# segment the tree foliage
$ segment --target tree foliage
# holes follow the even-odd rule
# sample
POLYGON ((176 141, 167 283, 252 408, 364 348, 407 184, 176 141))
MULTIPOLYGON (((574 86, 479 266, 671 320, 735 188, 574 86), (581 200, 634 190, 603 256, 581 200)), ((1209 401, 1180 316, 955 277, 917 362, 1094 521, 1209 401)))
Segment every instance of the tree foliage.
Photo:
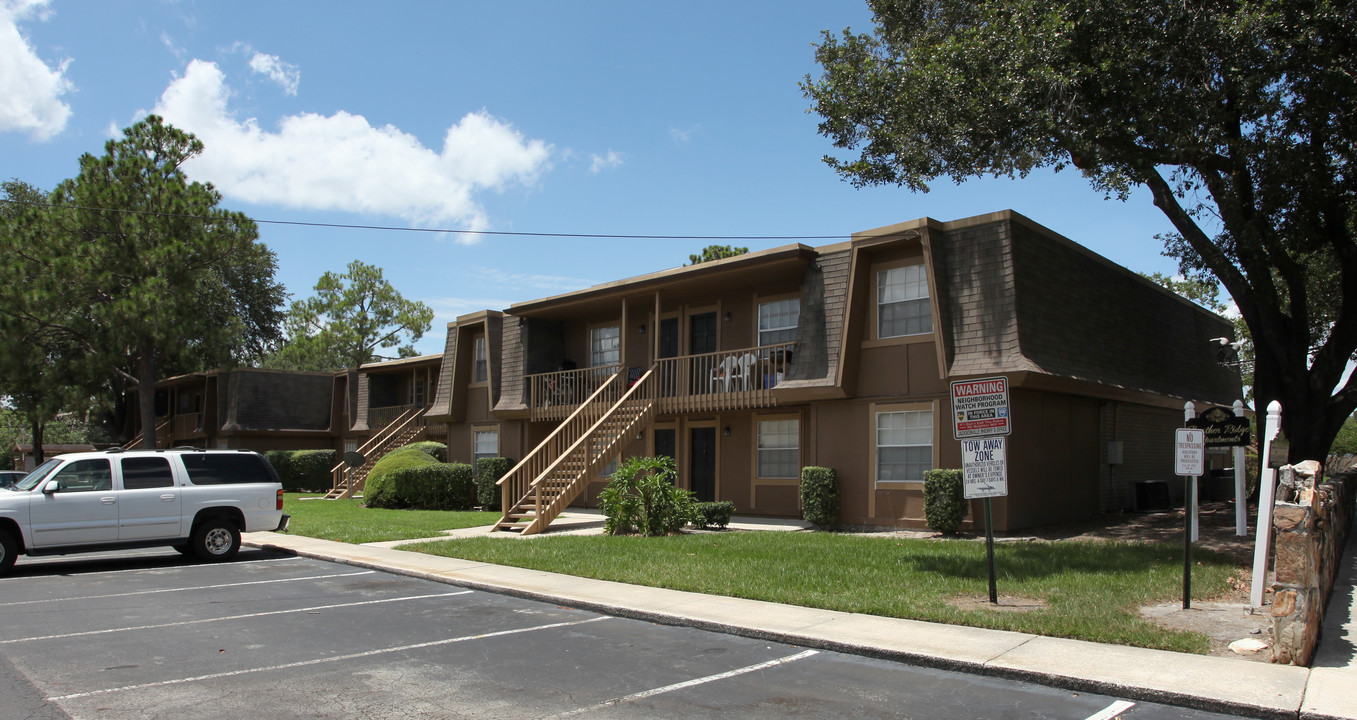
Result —
POLYGON ((854 185, 896 184, 922 192, 937 177, 1024 176, 1034 169, 1076 167, 1105 195, 1125 199, 1133 187, 1146 187, 1177 232, 1163 239, 1185 276, 1217 278, 1234 300, 1255 342, 1255 391, 1261 405, 1279 399, 1295 458, 1320 459, 1357 402, 1357 380, 1341 383, 1345 365, 1357 355, 1357 180, 1352 163, 1357 152, 1357 19, 1350 3, 1324 0, 1170 2, 1166 0, 1014 0, 989 4, 956 0, 870 0, 875 17, 872 34, 826 34, 815 52, 824 74, 802 84, 822 120, 819 131, 857 158, 825 160, 854 185))
POLYGON ((22 283, 21 320, 37 324, 44 347, 61 351, 65 368, 83 368, 89 376, 120 379, 138 391, 143 443, 154 445, 154 383, 160 375, 252 361, 277 339, 284 291, 273 279, 276 265, 273 253, 257 241, 257 227, 246 215, 218 208, 221 196, 211 185, 188 181, 181 166, 203 150, 202 142, 153 115, 125 130, 121 139, 108 141, 103 156, 85 155, 79 159, 80 173, 54 190, 48 208, 27 207, 6 247, 7 266, 22 273, 8 280, 22 283))
POLYGON ((709 245, 702 250, 700 254, 689 254, 689 265, 694 265, 702 263, 736 256, 750 252, 747 247, 734 247, 730 245, 709 245))
POLYGON ((430 328, 434 312, 422 302, 406 300, 383 276, 382 269, 354 259, 343 273, 324 272, 315 287, 315 296, 291 303, 285 322, 288 338, 285 344, 264 363, 271 368, 327 371, 354 367, 379 359, 377 350, 395 348, 399 357, 409 357, 415 354, 413 344, 430 328))

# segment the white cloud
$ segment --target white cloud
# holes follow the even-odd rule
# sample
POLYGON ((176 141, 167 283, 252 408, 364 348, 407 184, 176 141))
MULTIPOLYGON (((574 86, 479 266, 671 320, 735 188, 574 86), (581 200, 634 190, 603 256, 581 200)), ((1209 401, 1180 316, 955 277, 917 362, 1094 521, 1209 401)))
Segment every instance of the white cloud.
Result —
MULTIPOLYGON (((282 117, 277 132, 264 131, 255 118, 237 120, 227 106, 232 93, 216 63, 192 60, 185 73, 167 87, 153 110, 176 126, 194 133, 205 143, 205 152, 185 167, 195 179, 210 181, 227 196, 252 203, 318 210, 337 210, 395 216, 425 227, 457 223, 469 229, 484 229, 489 223, 474 195, 485 190, 500 190, 511 184, 532 184, 551 167, 553 147, 541 140, 527 139, 510 125, 482 111, 469 114, 447 129, 441 152, 423 146, 417 138, 390 125, 374 128, 364 117, 343 111, 327 116, 310 113, 282 117)), ((457 241, 472 245, 480 240, 473 234, 457 241)))
POLYGON ((493 298, 435 297, 437 298, 422 298, 421 301, 434 310, 435 315, 430 332, 426 334, 426 338, 431 335, 442 337, 441 331, 447 323, 455 321, 459 316, 483 310, 501 310, 506 308, 515 301, 493 298))
POLYGON ((604 170, 613 169, 622 165, 623 161, 622 155, 610 149, 604 157, 597 154, 591 154, 592 163, 588 172, 596 174, 604 170))
POLYGON ((669 133, 672 139, 677 142, 685 143, 691 140, 692 136, 702 129, 702 125, 698 124, 688 129, 683 129, 675 127, 670 128, 669 133))
MULTIPOLYGON (((598 284, 597 280, 537 274, 513 273, 495 268, 480 267, 468 270, 476 278, 483 279, 509 289, 528 289, 536 291, 550 291, 565 292, 583 289, 598 284)), ((520 297, 514 303, 534 298, 520 297)))
POLYGON ((296 96, 300 80, 300 72, 297 66, 280 60, 278 56, 255 52, 249 63, 250 68, 256 72, 264 75, 274 82, 281 86, 286 94, 296 96))
POLYGON ((63 130, 71 113, 70 106, 61 101, 60 97, 74 88, 64 74, 70 61, 65 59, 52 69, 39 57, 29 41, 19 32, 18 21, 33 17, 42 21, 50 15, 46 0, 0 0, 0 132, 9 131, 28 132, 33 139, 44 142, 63 130))
POLYGON ((161 31, 159 38, 162 45, 173 55, 178 59, 182 60, 186 57, 187 53, 186 49, 176 44, 173 38, 167 32, 161 31))

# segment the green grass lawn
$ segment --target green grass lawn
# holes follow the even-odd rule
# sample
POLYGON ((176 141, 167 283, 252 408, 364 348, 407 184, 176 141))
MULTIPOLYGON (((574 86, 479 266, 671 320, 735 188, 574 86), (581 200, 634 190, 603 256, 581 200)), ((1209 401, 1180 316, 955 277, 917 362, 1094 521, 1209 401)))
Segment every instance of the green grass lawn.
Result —
MULTIPOLYGON (((1181 598, 1181 547, 1173 543, 1008 542, 995 545, 999 594, 1040 600, 1046 607, 1030 611, 992 610, 982 601, 977 609, 963 610, 948 601, 961 597, 988 599, 984 543, 958 540, 919 540, 814 532, 722 532, 659 537, 564 536, 527 539, 476 538, 408 544, 401 549, 613 581, 837 610, 1203 654, 1210 647, 1206 636, 1162 629, 1138 617, 1139 606, 1181 598)), ((437 537, 443 530, 492 524, 499 513, 366 509, 359 500, 300 500, 304 495, 288 494, 284 500, 294 534, 353 543, 437 537)), ((1194 599, 1208 598, 1224 591, 1237 568, 1227 557, 1195 548, 1193 578, 1194 599)))
POLYGON ((318 498, 322 495, 286 493, 283 511, 291 515, 289 533, 298 535, 358 544, 362 543, 435 537, 445 530, 494 524, 501 515, 497 512, 466 512, 371 509, 360 506, 363 500, 302 500, 302 498, 318 498))
MULTIPOLYGON (((1021 612, 988 609, 962 610, 948 602, 962 596, 989 598, 984 543, 966 541, 889 539, 829 533, 732 532, 658 537, 569 536, 518 541, 483 537, 402 545, 407 550, 628 583, 828 609, 1196 653, 1208 652, 1206 636, 1162 629, 1138 617, 1138 607, 1151 602, 1181 598, 1181 548, 1170 544, 1097 543, 1001 543, 995 547, 998 593, 1042 600, 1046 608, 1021 612)), ((1194 552, 1193 596, 1206 598, 1224 591, 1235 568, 1225 557, 1201 550, 1194 552)))

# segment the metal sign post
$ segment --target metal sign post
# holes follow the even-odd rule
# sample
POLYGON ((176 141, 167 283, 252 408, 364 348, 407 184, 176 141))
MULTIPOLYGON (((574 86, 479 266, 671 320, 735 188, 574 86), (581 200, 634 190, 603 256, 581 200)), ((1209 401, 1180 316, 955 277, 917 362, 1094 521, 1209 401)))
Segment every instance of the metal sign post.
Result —
POLYGON ((1007 496, 1006 447, 1004 437, 1012 432, 1007 376, 951 382, 951 398, 954 422, 954 438, 962 442, 964 496, 967 500, 983 497, 986 532, 990 604, 997 604, 997 588, 994 558, 993 521, 991 498, 1007 496))
MULTIPOLYGON (((1198 429, 1179 428, 1175 434, 1175 474, 1185 477, 1185 497, 1190 500, 1194 494, 1197 477, 1205 473, 1205 431, 1198 429)), ((1191 545, 1193 537, 1193 518, 1189 508, 1185 508, 1183 586, 1182 609, 1190 609, 1191 568, 1191 545)))
POLYGON ((994 557, 994 545, 992 511, 992 498, 1007 496, 1006 455, 1006 439, 1002 436, 962 440, 964 497, 968 500, 983 498, 986 530, 987 563, 989 580, 989 598, 991 604, 997 604, 997 584, 994 557))

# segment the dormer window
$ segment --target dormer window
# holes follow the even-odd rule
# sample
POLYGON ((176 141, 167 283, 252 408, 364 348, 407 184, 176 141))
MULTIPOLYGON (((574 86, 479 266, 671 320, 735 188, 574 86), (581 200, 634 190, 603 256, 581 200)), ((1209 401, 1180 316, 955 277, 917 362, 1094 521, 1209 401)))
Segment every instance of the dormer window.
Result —
POLYGON ((762 303, 758 305, 758 346, 764 346, 795 342, 799 317, 799 298, 794 297, 762 303))
POLYGON ((929 290, 925 267, 921 264, 906 265, 876 271, 877 317, 877 339, 929 334, 934 331, 929 298, 929 290))

